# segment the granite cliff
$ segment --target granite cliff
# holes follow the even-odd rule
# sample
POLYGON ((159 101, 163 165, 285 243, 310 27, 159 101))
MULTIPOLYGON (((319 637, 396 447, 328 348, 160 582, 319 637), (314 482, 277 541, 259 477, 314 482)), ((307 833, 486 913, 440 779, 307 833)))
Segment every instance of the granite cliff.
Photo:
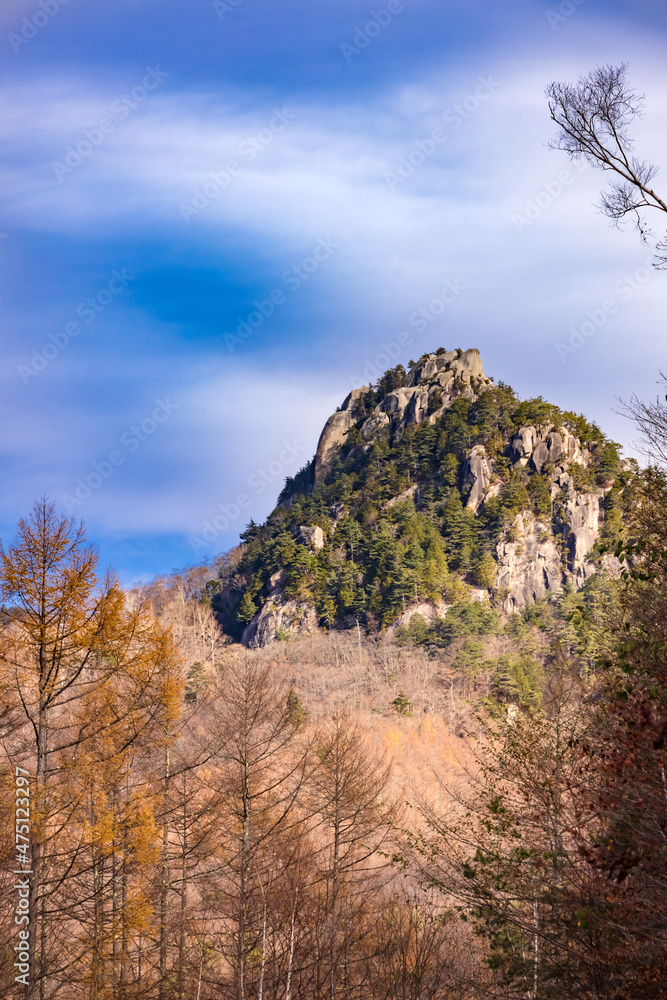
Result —
POLYGON ((284 487, 279 504, 263 526, 251 525, 245 533, 244 585, 236 611, 237 634, 248 646, 262 646, 273 639, 325 627, 344 628, 360 621, 380 631, 409 620, 412 608, 432 609, 425 617, 437 615, 457 600, 489 602, 506 616, 533 602, 582 588, 597 571, 614 572, 613 559, 603 564, 592 550, 600 536, 611 537, 621 521, 623 490, 633 471, 620 457, 616 446, 581 415, 561 411, 541 398, 520 402, 510 387, 486 377, 478 350, 440 350, 422 357, 406 371, 400 366, 390 370, 375 385, 354 389, 324 425, 314 460, 284 487))
MULTIPOLYGON (((473 399, 492 382, 483 374, 481 357, 477 349, 464 351, 451 351, 427 356, 411 369, 405 386, 399 386, 386 393, 361 424, 359 431, 364 443, 369 444, 383 431, 388 431, 395 440, 399 440, 406 428, 424 421, 434 424, 455 398, 460 395, 473 399)), ((346 443, 348 431, 358 423, 360 414, 365 414, 369 387, 364 386, 349 393, 342 405, 327 421, 320 438, 315 459, 315 477, 320 477, 330 465, 334 457, 346 443)))

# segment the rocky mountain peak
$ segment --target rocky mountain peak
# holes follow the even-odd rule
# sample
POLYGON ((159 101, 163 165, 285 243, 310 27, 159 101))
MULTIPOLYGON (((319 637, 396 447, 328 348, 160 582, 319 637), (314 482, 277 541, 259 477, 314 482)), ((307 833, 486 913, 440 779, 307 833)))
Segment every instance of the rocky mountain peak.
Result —
POLYGON ((352 390, 337 411, 327 420, 318 444, 315 462, 315 478, 319 478, 331 465, 334 458, 350 441, 349 432, 363 418, 359 431, 362 440, 361 447, 368 449, 381 431, 388 430, 393 441, 398 441, 407 426, 425 421, 434 424, 458 395, 474 400, 480 391, 492 383, 484 374, 479 349, 445 351, 441 348, 438 352, 424 355, 406 373, 401 365, 387 373, 376 388, 365 386, 352 390))
POLYGON ((591 550, 598 538, 613 539, 620 523, 623 491, 633 472, 619 456, 618 447, 580 414, 564 411, 540 398, 520 401, 510 386, 486 377, 478 349, 447 351, 441 349, 423 356, 406 371, 400 364, 386 372, 375 385, 354 388, 324 426, 314 460, 284 486, 279 504, 263 526, 251 525, 245 533, 244 586, 232 626, 247 645, 264 645, 275 638, 311 631, 319 626, 345 628, 360 621, 379 631, 405 619, 417 607, 431 607, 436 620, 451 601, 483 602, 506 616, 531 603, 584 587, 597 571, 615 572, 613 560, 594 557, 591 550))

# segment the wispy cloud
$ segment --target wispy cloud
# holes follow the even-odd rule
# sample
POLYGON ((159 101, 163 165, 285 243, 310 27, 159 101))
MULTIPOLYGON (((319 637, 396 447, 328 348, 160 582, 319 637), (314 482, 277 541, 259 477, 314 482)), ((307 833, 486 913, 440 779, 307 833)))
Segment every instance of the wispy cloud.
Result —
MULTIPOLYGON (((4 365, 0 373, 4 424, 16 428, 2 447, 7 488, 0 512, 0 530, 6 531, 38 492, 65 493, 116 448, 122 434, 166 395, 179 401, 179 410, 143 446, 139 462, 130 455, 86 501, 85 515, 103 539, 122 536, 142 552, 142 539, 162 532, 166 563, 190 558, 187 540, 219 506, 232 504, 252 475, 295 437, 313 452, 322 423, 349 390, 352 373, 373 372, 385 344, 402 364, 433 346, 479 346, 488 372, 587 413, 626 439, 611 409, 614 394, 650 389, 664 347, 662 278, 655 278, 563 365, 555 363, 554 344, 604 302, 614 284, 643 265, 645 254, 634 235, 612 232, 592 207, 604 178, 593 171, 571 172, 572 183, 557 180, 571 164, 545 147, 551 131, 542 91, 550 78, 572 79, 599 61, 629 59, 632 82, 649 97, 636 148, 667 166, 664 36, 615 9, 604 17, 589 3, 553 32, 539 3, 504 12, 502 45, 469 34, 457 49, 452 38, 467 14, 466 4, 411 3, 348 66, 338 46, 368 21, 369 4, 345 0, 317 30, 318 73, 305 41, 313 30, 313 5, 298 3, 289 11, 246 0, 220 21, 212 5, 188 15, 187 30, 220 46, 253 42, 267 61, 298 50, 303 80, 283 57, 285 77, 270 75, 198 50, 207 70, 186 61, 180 40, 156 25, 150 46, 140 28, 151 4, 121 3, 129 44, 114 34, 110 60, 99 68, 78 58, 66 66, 66 24, 92 23, 93 7, 72 2, 21 52, 0 104, 0 233, 0 289, 3 295, 4 365), (284 275, 310 257, 319 239, 330 237, 338 245, 324 266, 255 327, 230 353, 224 340, 284 283, 284 275), (135 277, 79 335, 62 336, 81 302, 105 289, 113 270, 125 267, 135 277), (104 120, 124 93, 137 105, 60 179, 52 167, 104 120), (454 278, 466 289, 421 329, 405 323, 454 278), (131 96, 151 65, 170 74, 140 102, 131 96), (16 367, 30 367, 45 347, 58 355, 24 385, 16 367), (440 55, 425 27, 444 17, 440 55), (498 81, 486 99, 474 96, 481 78, 498 81), (512 222, 532 203, 539 209, 524 227, 512 222), (304 32, 291 40, 275 29, 276 20, 304 32), (399 184, 386 183, 402 161, 410 164, 399 184)), ((248 516, 262 517, 275 497, 252 493, 248 516)), ((239 525, 234 523, 213 544, 232 544, 239 525)), ((20 19, 33 8, 25 5, 10 12, 20 19)))

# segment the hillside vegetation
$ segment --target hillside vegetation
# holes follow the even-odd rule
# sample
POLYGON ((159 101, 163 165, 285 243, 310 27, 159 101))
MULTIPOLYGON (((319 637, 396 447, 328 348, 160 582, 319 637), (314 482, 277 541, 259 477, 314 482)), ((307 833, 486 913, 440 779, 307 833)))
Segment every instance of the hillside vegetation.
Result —
MULTIPOLYGON (((337 1000, 661 1000, 667 980, 667 796, 667 478, 658 463, 643 471, 619 460, 618 449, 583 418, 558 411, 540 399, 521 403, 507 386, 457 376, 431 357, 350 399, 328 423, 314 463, 286 485, 281 501, 263 526, 250 524, 241 547, 127 593, 112 574, 101 575, 84 527, 40 499, 0 551, 0 742, 2 893, 14 902, 0 912, 0 986, 7 997, 19 986, 28 1000, 337 1000), (531 562, 543 566, 544 589, 503 593, 498 573, 531 573, 531 562), (247 627, 269 613, 274 621, 261 642, 237 642, 247 627), (25 913, 29 925, 19 939, 14 916, 25 913), (518 561, 522 544, 531 549, 528 563, 518 561), (15 895, 27 880, 25 903, 15 895)), ((661 402, 642 411, 663 446, 666 409, 661 402)))
MULTIPOLYGON (((524 427, 565 428, 578 440, 584 459, 562 466, 577 493, 600 492, 603 521, 600 540, 614 540, 618 534, 633 471, 621 462, 618 446, 581 415, 563 411, 539 398, 521 402, 509 386, 488 384, 473 398, 460 394, 439 413, 443 399, 435 391, 431 408, 438 418, 408 425, 399 437, 386 428, 365 444, 360 429, 379 402, 410 380, 401 365, 388 372, 356 400, 355 419, 338 454, 325 473, 315 481, 315 459, 285 485, 277 506, 262 526, 251 523, 241 536, 245 543, 238 568, 236 601, 220 605, 222 625, 236 640, 257 614, 277 580, 284 600, 313 605, 321 627, 349 627, 358 620, 370 631, 388 627, 410 604, 427 601, 449 604, 469 598, 466 585, 488 591, 490 599, 503 597, 496 587, 498 541, 517 538, 516 518, 526 511, 556 533, 566 493, 553 497, 554 463, 546 461, 539 471, 527 464, 520 467, 508 457, 513 437, 524 427), (479 445, 492 466, 495 487, 476 510, 470 505, 470 454, 479 445), (322 547, 316 550, 303 537, 302 526, 321 528, 322 547)), ((567 564, 567 547, 559 536, 564 570, 567 564)))

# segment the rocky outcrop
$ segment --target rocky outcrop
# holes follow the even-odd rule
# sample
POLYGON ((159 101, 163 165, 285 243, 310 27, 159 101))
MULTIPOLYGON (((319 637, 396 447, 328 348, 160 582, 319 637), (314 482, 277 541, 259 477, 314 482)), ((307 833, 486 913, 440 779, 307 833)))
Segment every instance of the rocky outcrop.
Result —
POLYGON ((284 599, 281 593, 268 598, 259 613, 244 630, 241 641, 246 647, 253 648, 263 647, 283 635, 297 635, 315 632, 318 627, 316 612, 312 605, 284 599))
POLYGON ((450 605, 443 603, 436 605, 432 603, 415 603, 406 609, 400 617, 396 621, 392 623, 391 628, 395 629, 402 626, 407 626, 415 615, 418 615, 428 622, 432 622, 435 619, 444 616, 450 605))
POLYGON ((558 593, 562 590, 563 570, 560 552, 557 542, 548 525, 538 520, 531 514, 518 514, 513 525, 513 534, 517 540, 500 541, 497 546, 497 566, 496 586, 507 593, 502 598, 502 608, 505 613, 510 613, 551 593, 558 593))
POLYGON ((390 418, 385 412, 380 412, 369 418, 364 422, 361 428, 361 436, 365 442, 369 442, 373 440, 382 429, 390 424, 390 418))
MULTIPOLYGON (((511 533, 516 540, 500 542, 497 547, 497 567, 496 586, 509 592, 503 600, 504 611, 510 611, 546 596, 548 592, 559 593, 566 578, 575 589, 581 589, 597 568, 588 556, 599 535, 601 524, 601 502, 605 492, 578 493, 571 489, 567 480, 572 477, 561 476, 567 493, 554 517, 553 526, 528 514, 517 515, 511 533)), ((615 567, 610 562, 606 569, 614 573, 615 567)))
POLYGON ((488 489, 493 478, 493 462, 487 455, 484 446, 477 445, 472 448, 465 465, 463 480, 463 485, 471 487, 466 506, 472 509, 476 512, 479 506, 486 497, 488 489))
MULTIPOLYGON (((580 590, 597 568, 589 556, 600 532, 605 491, 613 486, 614 476, 607 482, 601 475, 597 444, 589 452, 562 422, 568 419, 556 409, 533 401, 523 412, 533 412, 532 422, 508 433, 506 420, 487 426, 483 407, 470 410, 468 425, 470 432, 467 454, 452 444, 456 459, 465 458, 457 486, 469 511, 482 515, 482 505, 507 489, 507 502, 528 509, 517 515, 503 539, 491 542, 507 504, 487 508, 480 527, 480 551, 495 543, 495 590, 474 589, 471 582, 490 584, 493 568, 484 558, 483 573, 464 577, 469 599, 484 601, 497 597, 505 614, 563 590, 566 583, 580 590), (516 488, 521 481, 528 490, 528 497, 516 488), (602 489, 593 489, 589 483, 602 483, 602 489), (583 471, 592 466, 595 477, 583 471)), ((353 456, 363 467, 363 456, 377 441, 390 443, 389 456, 408 427, 428 423, 435 425, 458 398, 476 400, 493 382, 485 376, 478 350, 440 351, 422 356, 406 375, 393 368, 378 384, 394 387, 381 396, 375 388, 361 387, 350 392, 340 408, 328 420, 320 437, 315 462, 315 479, 322 477, 338 458, 353 456)), ((266 582, 266 602, 242 635, 245 645, 261 647, 283 633, 300 634, 318 629, 315 607, 285 598, 286 575, 277 573, 266 582)), ((448 495, 443 476, 429 470, 426 488, 411 467, 409 477, 400 473, 401 494, 372 500, 385 511, 402 502, 414 501, 415 508, 443 526, 445 522, 442 506, 448 495)), ((293 537, 312 552, 324 551, 331 540, 333 565, 346 554, 345 544, 336 541, 336 525, 348 515, 360 522, 359 500, 351 501, 347 496, 330 506, 326 528, 291 521, 293 537)), ((391 628, 407 623, 418 613, 428 622, 447 611, 446 606, 425 602, 409 606, 391 628)), ((438 450, 429 451, 431 470, 437 470, 441 446, 438 433, 438 450)), ((600 564, 611 573, 619 570, 609 555, 600 564)), ((447 442, 448 425, 445 421, 443 440, 447 442)), ((518 409, 511 410, 510 419, 515 421, 518 409)))
POLYGON ((329 417, 321 434, 317 449, 315 461, 315 474, 316 478, 326 469, 333 459, 336 453, 347 441, 347 433, 359 419, 356 410, 358 401, 367 393, 367 387, 353 390, 348 394, 341 408, 329 417))
POLYGON ((595 571, 595 566, 587 558, 599 535, 603 490, 592 493, 571 495, 565 500, 561 509, 560 529, 566 546, 568 569, 575 587, 579 589, 595 571))
MULTIPOLYGON (((268 594, 260 610, 242 632, 241 641, 247 648, 261 648, 273 641, 284 636, 312 633, 318 630, 318 621, 316 611, 312 604, 285 598, 284 590, 288 575, 283 568, 270 575, 266 585, 268 594)), ((321 550, 325 543, 323 529, 318 526, 303 525, 298 528, 297 538, 299 542, 315 551, 321 550)))
POLYGON ((318 551, 324 548, 324 536, 322 528, 318 526, 300 526, 298 532, 298 540, 306 546, 316 551, 318 551))
POLYGON ((385 509, 389 509, 399 503, 415 498, 418 493, 419 488, 418 484, 413 484, 400 494, 390 499, 384 506, 385 509))
POLYGON ((348 443, 348 433, 354 425, 358 424, 364 448, 369 448, 378 435, 384 432, 389 433, 394 441, 398 441, 408 426, 428 421, 433 424, 459 395, 473 399, 492 382, 484 374, 480 355, 478 349, 458 350, 426 355, 410 369, 406 385, 389 392, 375 405, 370 413, 359 412, 370 388, 364 387, 353 390, 348 396, 340 409, 328 419, 318 443, 315 467, 316 480, 324 473, 336 456, 348 443))
POLYGON ((409 385, 415 386, 425 381, 429 381, 444 377, 445 381, 449 381, 449 373, 453 377, 457 375, 464 381, 469 382, 476 377, 484 377, 483 368, 479 349, 471 349, 464 351, 457 349, 452 351, 439 354, 430 354, 421 359, 411 370, 410 375, 409 385))
POLYGON ((505 448, 505 454, 513 464, 514 468, 519 469, 528 466, 533 470, 541 473, 548 462, 553 468, 559 464, 564 465, 573 462, 586 466, 590 458, 589 452, 581 449, 578 439, 564 427, 555 428, 552 423, 538 426, 528 425, 521 427, 505 448))
POLYGON ((287 575, 284 569, 280 569, 271 575, 267 581, 268 595, 260 611, 244 629, 241 639, 243 645, 249 648, 261 648, 278 638, 288 635, 297 635, 316 632, 318 628, 318 619, 314 608, 311 604, 284 598, 284 591, 287 575))

